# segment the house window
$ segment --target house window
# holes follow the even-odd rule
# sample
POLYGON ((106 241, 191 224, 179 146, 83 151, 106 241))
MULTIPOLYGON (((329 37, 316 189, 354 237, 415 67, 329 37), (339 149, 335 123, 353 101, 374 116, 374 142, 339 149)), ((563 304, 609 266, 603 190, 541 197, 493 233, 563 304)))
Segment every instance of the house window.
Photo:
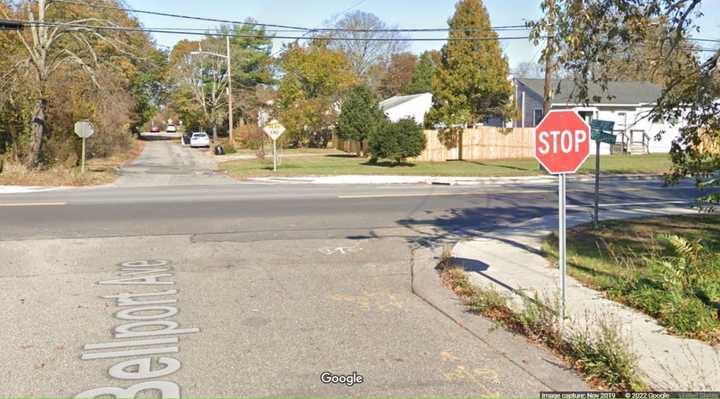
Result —
POLYGON ((541 109, 534 109, 533 113, 533 117, 534 125, 535 126, 539 125, 543 118, 543 110, 541 109))

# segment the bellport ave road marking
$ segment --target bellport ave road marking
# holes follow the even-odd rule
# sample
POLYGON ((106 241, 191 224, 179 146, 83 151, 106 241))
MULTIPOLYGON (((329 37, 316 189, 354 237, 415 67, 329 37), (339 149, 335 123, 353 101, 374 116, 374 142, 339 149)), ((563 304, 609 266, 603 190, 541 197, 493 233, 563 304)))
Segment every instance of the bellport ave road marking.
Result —
POLYGON ((44 203, 0 203, 0 207, 45 207, 64 206, 68 204, 65 202, 48 202, 44 203))
POLYGON ((173 268, 168 260, 142 260, 121 263, 118 278, 97 282, 98 286, 104 287, 111 286, 134 287, 133 292, 116 293, 101 297, 107 300, 114 300, 116 308, 113 317, 123 323, 114 327, 107 342, 88 344, 83 347, 80 359, 86 361, 105 359, 123 359, 108 369, 108 376, 119 381, 118 386, 108 386, 87 390, 75 396, 77 398, 94 398, 100 396, 111 396, 119 398, 131 398, 144 391, 155 391, 163 398, 179 398, 182 390, 177 382, 167 379, 181 368, 180 360, 169 355, 180 353, 179 337, 200 332, 200 328, 180 328, 179 322, 170 319, 178 314, 178 289, 164 289, 169 285, 175 285, 173 268))

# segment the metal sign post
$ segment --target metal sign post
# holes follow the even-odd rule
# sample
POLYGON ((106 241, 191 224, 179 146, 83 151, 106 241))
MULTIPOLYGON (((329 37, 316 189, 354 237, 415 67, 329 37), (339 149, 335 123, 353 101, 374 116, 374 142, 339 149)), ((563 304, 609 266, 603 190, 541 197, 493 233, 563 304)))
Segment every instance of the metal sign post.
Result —
POLYGON ((277 169, 278 160, 277 153, 277 140, 286 130, 284 126, 274 119, 269 122, 266 125, 263 129, 266 134, 272 139, 273 143, 273 169, 276 173, 277 169))
POLYGON ((82 139, 82 144, 81 167, 81 173, 85 173, 86 147, 86 139, 90 137, 94 134, 95 130, 93 125, 90 121, 84 120, 76 123, 74 127, 75 134, 82 139))
MULTIPOLYGON (((560 301, 560 321, 564 320, 566 311, 565 312, 566 296, 566 173, 559 174, 559 204, 558 208, 559 212, 559 260, 561 296, 560 301)), ((560 322, 560 328, 562 329, 564 323, 560 322)))
POLYGON ((535 133, 535 156, 539 163, 550 173, 559 177, 558 188, 558 238, 560 285, 559 330, 563 331, 566 312, 566 231, 567 227, 566 212, 566 188, 567 174, 575 173, 586 160, 590 153, 590 127, 574 110, 554 110, 549 112, 537 127, 535 133))
POLYGON ((594 228, 598 228, 599 224, 599 208, 600 174, 600 151, 601 143, 607 143, 613 145, 616 143, 616 136, 612 134, 614 127, 614 121, 596 120, 592 120, 590 125, 591 127, 591 139, 595 140, 596 144, 595 180, 594 210, 593 219, 594 228))
POLYGON ((276 146, 277 140, 275 139, 273 139, 273 168, 274 172, 277 172, 277 144, 276 146))

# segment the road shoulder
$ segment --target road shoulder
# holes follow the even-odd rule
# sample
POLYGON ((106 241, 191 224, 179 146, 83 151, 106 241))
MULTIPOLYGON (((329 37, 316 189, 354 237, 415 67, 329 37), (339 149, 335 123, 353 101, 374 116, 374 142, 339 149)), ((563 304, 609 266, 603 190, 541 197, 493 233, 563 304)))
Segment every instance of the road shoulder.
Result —
POLYGON ((484 344, 500 352, 503 356, 523 370, 530 376, 543 385, 550 391, 584 391, 589 389, 581 376, 550 351, 545 348, 529 343, 525 337, 508 332, 492 321, 472 314, 466 311, 456 296, 452 292, 441 285, 438 273, 435 268, 439 261, 437 250, 426 248, 419 248, 414 252, 412 268, 412 289, 413 293, 462 328, 469 332, 484 344))

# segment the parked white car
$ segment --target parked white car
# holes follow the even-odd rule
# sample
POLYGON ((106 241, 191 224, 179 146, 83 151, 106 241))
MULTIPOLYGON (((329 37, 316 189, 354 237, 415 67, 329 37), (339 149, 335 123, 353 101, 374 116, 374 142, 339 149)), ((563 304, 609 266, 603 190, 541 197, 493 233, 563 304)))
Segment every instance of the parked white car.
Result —
POLYGON ((177 131, 177 127, 175 125, 169 124, 166 127, 166 133, 176 133, 177 131))
POLYGON ((190 145, 192 148, 201 147, 210 147, 210 139, 206 132, 196 132, 192 134, 190 141, 190 145))

